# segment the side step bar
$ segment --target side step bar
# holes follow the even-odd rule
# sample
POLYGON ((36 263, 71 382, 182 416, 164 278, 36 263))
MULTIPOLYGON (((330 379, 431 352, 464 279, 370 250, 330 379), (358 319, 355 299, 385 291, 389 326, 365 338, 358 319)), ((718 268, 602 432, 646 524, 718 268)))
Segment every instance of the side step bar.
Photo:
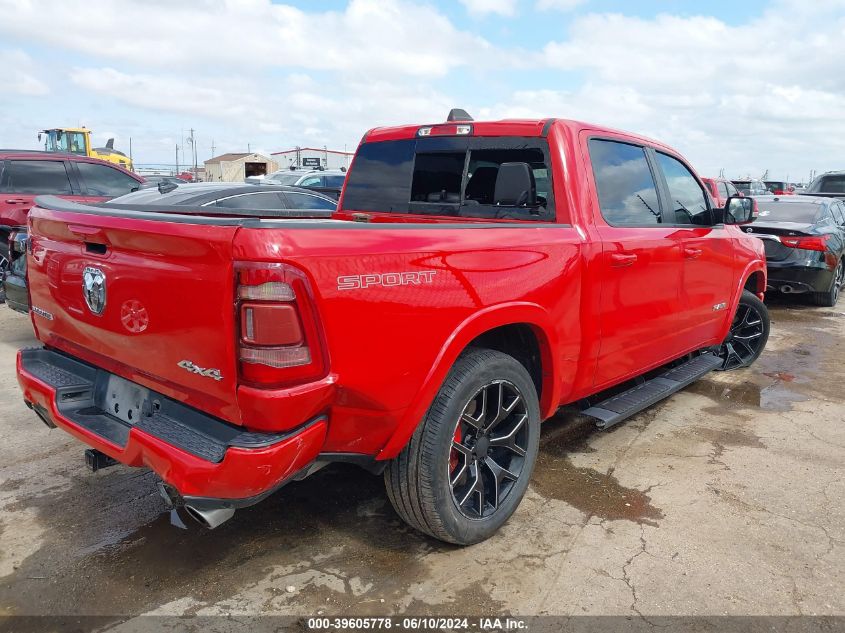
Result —
POLYGON ((616 424, 677 392, 721 365, 723 360, 711 353, 704 353, 655 377, 633 387, 624 392, 596 404, 583 411, 583 414, 596 419, 596 426, 600 429, 606 429, 616 424))

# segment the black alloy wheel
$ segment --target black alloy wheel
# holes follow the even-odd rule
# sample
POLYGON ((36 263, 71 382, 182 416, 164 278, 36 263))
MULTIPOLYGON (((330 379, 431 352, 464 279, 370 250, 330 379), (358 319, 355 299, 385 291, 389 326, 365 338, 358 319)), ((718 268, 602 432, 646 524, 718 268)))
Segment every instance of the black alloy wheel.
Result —
POLYGON ((524 397, 514 383, 498 380, 482 386, 467 402, 455 427, 449 460, 449 479, 454 503, 463 515, 471 519, 481 519, 494 513, 505 500, 522 473, 528 446, 528 411, 524 397))
POLYGON ((720 370, 730 370, 749 366, 758 358, 766 344, 768 338, 770 325, 769 321, 768 310, 760 299, 748 291, 743 291, 727 337, 719 348, 719 355, 723 362, 720 370))
POLYGON ((514 357, 497 350, 469 347, 455 362, 428 411, 406 446, 386 467, 384 475, 388 497, 399 516, 415 529, 449 543, 468 545, 487 539, 506 523, 525 495, 539 451, 540 413, 537 387, 526 367, 514 357))

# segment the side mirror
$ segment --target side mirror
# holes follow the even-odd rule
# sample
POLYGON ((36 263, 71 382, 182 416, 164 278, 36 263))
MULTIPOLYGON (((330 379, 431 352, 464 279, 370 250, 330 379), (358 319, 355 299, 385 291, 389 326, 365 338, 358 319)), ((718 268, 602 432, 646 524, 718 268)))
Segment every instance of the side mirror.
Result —
POLYGON ((756 201, 750 197, 732 196, 728 198, 724 208, 724 224, 740 225, 752 223, 758 216, 758 210, 756 201))
POLYGON ((524 162, 501 163, 496 176, 493 203, 498 206, 523 207, 536 207, 536 186, 533 172, 529 164, 524 162))

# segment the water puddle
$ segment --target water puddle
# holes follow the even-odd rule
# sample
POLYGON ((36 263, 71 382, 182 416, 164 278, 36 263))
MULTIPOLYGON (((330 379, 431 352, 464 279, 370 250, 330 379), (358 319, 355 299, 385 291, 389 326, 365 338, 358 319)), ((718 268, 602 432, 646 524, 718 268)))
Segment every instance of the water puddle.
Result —
POLYGON ((656 526, 656 521, 663 518, 662 511, 651 504, 651 498, 646 492, 622 486, 612 472, 603 473, 591 468, 576 467, 568 456, 575 453, 592 452, 596 450, 586 446, 585 438, 594 431, 593 422, 586 418, 578 418, 572 423, 552 432, 548 438, 542 438, 537 464, 532 479, 532 488, 542 496, 566 502, 589 516, 594 516, 607 520, 624 520, 656 526))

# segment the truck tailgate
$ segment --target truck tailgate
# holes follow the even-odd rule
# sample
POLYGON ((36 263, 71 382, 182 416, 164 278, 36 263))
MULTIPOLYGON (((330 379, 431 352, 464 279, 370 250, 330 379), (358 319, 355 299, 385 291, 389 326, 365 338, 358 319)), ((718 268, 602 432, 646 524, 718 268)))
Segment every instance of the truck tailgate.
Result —
POLYGON ((176 222, 56 210, 43 201, 30 213, 31 251, 27 261, 33 323, 42 342, 226 420, 241 423, 236 396, 237 378, 233 284, 232 241, 239 227, 237 220, 227 223, 203 223, 203 219, 176 222))

